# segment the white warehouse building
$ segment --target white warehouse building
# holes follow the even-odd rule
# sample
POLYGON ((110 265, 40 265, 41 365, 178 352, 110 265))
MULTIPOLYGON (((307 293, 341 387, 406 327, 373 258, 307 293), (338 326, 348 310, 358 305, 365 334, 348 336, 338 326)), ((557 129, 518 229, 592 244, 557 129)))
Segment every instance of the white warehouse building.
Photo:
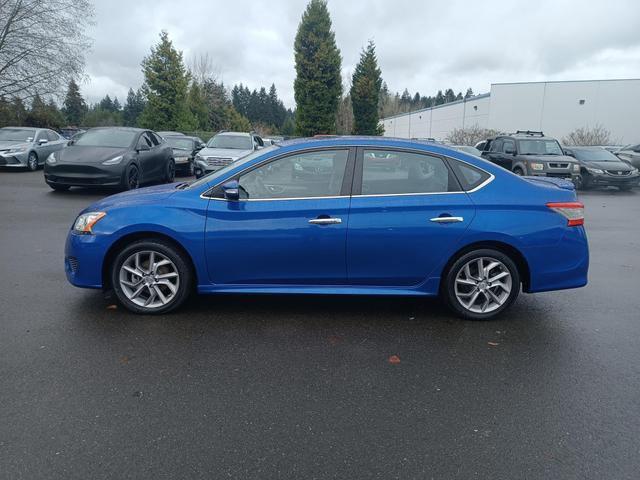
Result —
POLYGON ((405 138, 432 138, 443 141, 453 129, 475 126, 494 129, 504 133, 519 130, 535 130, 560 139, 578 128, 600 125, 610 131, 612 142, 626 144, 640 141, 640 79, 619 80, 563 81, 491 84, 491 92, 446 104, 381 119, 385 130, 384 135, 405 138))

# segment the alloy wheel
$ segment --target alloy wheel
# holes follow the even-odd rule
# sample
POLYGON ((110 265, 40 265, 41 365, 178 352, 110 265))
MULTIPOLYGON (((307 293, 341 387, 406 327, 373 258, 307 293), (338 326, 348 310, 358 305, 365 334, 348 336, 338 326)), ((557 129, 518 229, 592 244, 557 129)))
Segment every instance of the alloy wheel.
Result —
POLYGON ((489 257, 482 257, 469 260, 458 272, 455 279, 455 294, 458 301, 466 310, 475 313, 488 313, 496 310, 502 306, 509 298, 513 284, 512 276, 508 268, 499 260, 489 257))
POLYGON ((33 152, 31 152, 28 157, 28 165, 29 170, 33 171, 37 170, 38 166, 38 162, 36 154, 33 152))
POLYGON ((149 250, 133 253, 123 263, 119 272, 119 281, 121 290, 129 300, 138 306, 150 309, 162 307, 172 302, 178 291, 180 284, 180 276, 176 265, 166 256, 156 251, 149 250))

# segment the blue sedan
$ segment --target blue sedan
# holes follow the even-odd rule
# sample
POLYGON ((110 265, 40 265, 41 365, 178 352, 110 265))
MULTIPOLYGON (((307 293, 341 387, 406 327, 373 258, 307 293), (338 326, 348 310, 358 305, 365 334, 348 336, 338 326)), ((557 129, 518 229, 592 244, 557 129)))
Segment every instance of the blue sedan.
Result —
POLYGON ((169 312, 183 303, 190 293, 337 294, 420 296, 440 296, 455 313, 468 319, 486 319, 501 313, 513 303, 521 290, 529 293, 581 287, 587 283, 588 245, 584 227, 584 210, 571 183, 558 179, 520 177, 480 158, 438 144, 376 137, 330 137, 289 141, 262 149, 198 181, 146 188, 111 196, 88 207, 77 217, 66 241, 65 268, 69 282, 79 287, 113 290, 121 305, 134 312, 148 314, 169 312))

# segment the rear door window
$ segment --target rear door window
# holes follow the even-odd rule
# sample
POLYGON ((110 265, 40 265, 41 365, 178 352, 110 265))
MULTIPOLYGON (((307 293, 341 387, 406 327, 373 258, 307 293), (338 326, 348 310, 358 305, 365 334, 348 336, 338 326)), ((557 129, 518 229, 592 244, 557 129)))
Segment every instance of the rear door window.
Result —
POLYGON ((446 163, 442 158, 425 154, 404 151, 363 149, 361 195, 386 195, 409 194, 442 193, 456 191, 460 191, 460 187, 446 163))

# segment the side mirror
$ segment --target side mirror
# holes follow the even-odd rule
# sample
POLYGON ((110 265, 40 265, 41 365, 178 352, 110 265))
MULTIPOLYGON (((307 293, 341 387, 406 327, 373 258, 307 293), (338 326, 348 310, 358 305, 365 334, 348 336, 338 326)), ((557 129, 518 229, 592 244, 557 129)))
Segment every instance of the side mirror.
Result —
POLYGON ((42 145, 48 143, 48 139, 40 139, 38 142, 39 145, 42 145))
POLYGON ((143 143, 139 145, 138 146, 136 150, 139 152, 142 151, 149 151, 150 149, 150 147, 145 143, 143 143))
POLYGON ((232 180, 225 183, 221 187, 223 191, 225 199, 232 201, 236 201, 239 200, 240 196, 239 182, 236 180, 232 180))

